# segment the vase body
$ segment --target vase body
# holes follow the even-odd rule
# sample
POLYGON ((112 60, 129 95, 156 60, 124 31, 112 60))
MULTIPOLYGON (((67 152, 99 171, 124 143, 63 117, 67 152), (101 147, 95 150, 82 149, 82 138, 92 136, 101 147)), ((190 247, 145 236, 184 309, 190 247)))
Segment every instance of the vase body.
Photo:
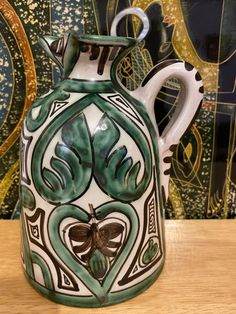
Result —
POLYGON ((22 129, 21 144, 21 190, 22 261, 27 278, 35 288, 49 298, 57 302, 69 305, 87 307, 96 307, 117 303, 135 296, 153 283, 163 267, 165 253, 163 229, 163 205, 165 197, 165 190, 161 176, 159 146, 159 136, 145 105, 121 88, 115 77, 116 67, 113 60, 124 46, 133 45, 125 41, 107 39, 87 36, 78 38, 70 33, 70 38, 66 40, 54 40, 50 41, 50 51, 63 69, 65 78, 47 94, 36 101, 28 113, 22 129))

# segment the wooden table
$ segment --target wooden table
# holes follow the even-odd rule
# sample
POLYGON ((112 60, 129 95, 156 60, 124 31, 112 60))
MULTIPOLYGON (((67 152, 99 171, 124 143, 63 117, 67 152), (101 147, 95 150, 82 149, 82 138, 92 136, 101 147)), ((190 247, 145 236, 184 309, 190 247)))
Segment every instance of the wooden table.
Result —
POLYGON ((180 220, 178 221, 166 221, 167 257, 165 266, 160 278, 147 291, 133 299, 118 305, 97 309, 86 309, 72 308, 56 304, 44 298, 31 288, 24 277, 21 268, 19 250, 19 221, 0 221, 0 314, 12 313, 17 314, 39 313, 52 314, 69 314, 73 313, 86 314, 128 314, 186 314, 204 313, 225 314, 236 314, 236 220, 180 220))

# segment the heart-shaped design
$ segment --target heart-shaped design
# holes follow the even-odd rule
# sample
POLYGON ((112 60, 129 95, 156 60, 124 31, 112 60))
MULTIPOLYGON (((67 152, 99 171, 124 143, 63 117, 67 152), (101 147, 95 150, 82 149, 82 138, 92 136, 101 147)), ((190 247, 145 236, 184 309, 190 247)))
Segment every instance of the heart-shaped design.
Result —
POLYGON ((97 219, 100 221, 107 217, 110 213, 119 213, 126 216, 130 223, 130 228, 125 241, 119 252, 119 256, 118 256, 105 276, 102 284, 96 279, 92 275, 87 268, 77 261, 75 259, 72 253, 67 248, 62 240, 59 230, 60 225, 63 220, 70 217, 76 219, 80 222, 88 224, 91 219, 91 215, 81 208, 72 204, 59 206, 50 214, 48 222, 49 237, 53 248, 59 257, 74 273, 86 286, 98 300, 100 304, 108 302, 109 293, 116 278, 117 277, 122 266, 129 255, 134 245, 138 232, 138 218, 135 210, 132 205, 114 201, 103 204, 95 209, 94 210, 97 219))

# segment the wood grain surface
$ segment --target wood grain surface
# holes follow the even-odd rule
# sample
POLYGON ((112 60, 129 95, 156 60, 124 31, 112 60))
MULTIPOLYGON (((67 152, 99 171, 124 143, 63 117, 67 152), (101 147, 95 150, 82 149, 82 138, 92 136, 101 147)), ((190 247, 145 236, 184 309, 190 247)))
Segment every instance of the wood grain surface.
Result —
POLYGON ((1 221, 0 224, 0 314, 12 313, 17 314, 39 313, 54 314, 70 314, 74 313, 85 314, 164 314, 199 314, 203 313, 216 314, 236 314, 236 220, 188 220, 166 221, 167 258, 163 272, 155 283, 146 291, 133 299, 118 305, 97 309, 88 309, 72 308, 51 302, 40 295, 27 283, 22 271, 20 261, 20 248, 19 221, 1 221))

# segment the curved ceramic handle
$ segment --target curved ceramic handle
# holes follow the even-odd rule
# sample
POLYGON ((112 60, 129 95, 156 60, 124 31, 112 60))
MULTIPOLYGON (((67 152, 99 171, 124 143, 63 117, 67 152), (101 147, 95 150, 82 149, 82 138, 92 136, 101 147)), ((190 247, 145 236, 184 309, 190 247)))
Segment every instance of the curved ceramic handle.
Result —
POLYGON ((203 90, 201 77, 194 67, 187 63, 177 60, 166 60, 157 65, 149 72, 139 88, 132 92, 131 93, 133 97, 141 100, 146 106, 153 124, 158 132, 155 118, 154 107, 155 99, 165 81, 171 78, 176 78, 180 80, 181 88, 180 94, 176 105, 176 109, 168 124, 160 137, 159 142, 160 165, 161 183, 164 187, 166 197, 168 194, 168 184, 169 178, 171 157, 174 149, 181 137, 191 124, 203 97, 203 90))
POLYGON ((149 21, 147 16, 142 9, 141 9, 137 7, 132 7, 123 10, 116 15, 112 23, 110 32, 111 36, 117 36, 117 27, 122 18, 128 15, 134 15, 138 17, 142 21, 143 25, 143 26, 142 30, 137 39, 138 43, 139 42, 145 38, 149 30, 150 26, 149 21))

